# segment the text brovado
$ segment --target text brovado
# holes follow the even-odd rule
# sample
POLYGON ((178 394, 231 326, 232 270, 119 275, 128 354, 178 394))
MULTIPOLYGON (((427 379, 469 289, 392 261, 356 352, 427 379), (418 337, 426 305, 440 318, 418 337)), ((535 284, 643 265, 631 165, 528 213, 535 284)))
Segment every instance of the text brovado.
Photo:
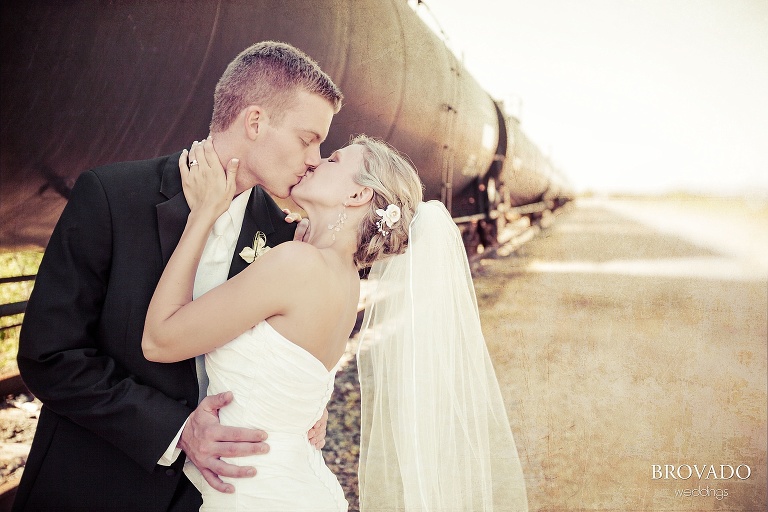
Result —
POLYGON ((747 480, 751 475, 751 468, 745 464, 740 464, 734 468, 731 464, 721 464, 717 466, 710 464, 701 465, 695 464, 691 465, 687 464, 676 465, 668 464, 661 465, 653 464, 651 467, 653 480, 663 479, 666 480, 687 480, 695 476, 700 480, 728 480, 734 478, 741 480, 747 480))

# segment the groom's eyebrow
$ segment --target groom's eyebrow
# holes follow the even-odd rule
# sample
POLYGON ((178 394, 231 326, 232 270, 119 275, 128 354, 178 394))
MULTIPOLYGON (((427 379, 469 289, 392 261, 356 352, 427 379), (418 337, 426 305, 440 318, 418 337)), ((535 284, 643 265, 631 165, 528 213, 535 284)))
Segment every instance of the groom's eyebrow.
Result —
POLYGON ((300 130, 302 131, 313 136, 313 139, 317 139, 318 140, 322 143, 324 141, 321 135, 317 132, 311 129, 308 129, 304 128, 300 130))

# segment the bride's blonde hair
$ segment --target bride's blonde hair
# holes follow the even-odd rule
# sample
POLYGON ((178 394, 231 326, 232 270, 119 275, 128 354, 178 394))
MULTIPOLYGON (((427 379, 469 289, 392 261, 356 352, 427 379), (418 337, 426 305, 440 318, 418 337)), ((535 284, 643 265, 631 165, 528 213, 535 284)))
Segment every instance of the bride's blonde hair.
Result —
POLYGON ((388 255, 400 254, 407 249, 409 226, 417 208, 423 197, 423 186, 414 167, 403 155, 383 141, 363 135, 357 135, 349 143, 363 146, 363 164, 354 179, 357 184, 369 187, 373 190, 373 198, 365 215, 359 225, 357 251, 354 256, 355 263, 359 269, 370 267, 376 260, 388 255), (379 230, 381 218, 375 210, 386 210, 390 203, 399 207, 401 214, 400 220, 390 228, 386 228, 386 235, 379 230))

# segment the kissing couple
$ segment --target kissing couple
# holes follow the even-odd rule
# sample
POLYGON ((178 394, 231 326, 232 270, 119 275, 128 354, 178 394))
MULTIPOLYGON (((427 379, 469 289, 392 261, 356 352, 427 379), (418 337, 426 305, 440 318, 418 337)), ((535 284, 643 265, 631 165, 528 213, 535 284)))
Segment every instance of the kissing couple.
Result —
POLYGON ((318 150, 344 97, 335 85, 306 54, 287 44, 268 41, 248 47, 230 63, 216 87, 210 137, 179 153, 147 161, 112 164, 86 172, 79 178, 46 250, 22 329, 18 362, 25 384, 45 404, 13 510, 58 510, 347 511, 348 505, 339 482, 325 465, 321 453, 336 367, 355 322, 360 291, 360 270, 371 267, 372 299, 365 313, 358 356, 362 398, 359 488, 361 510, 446 511, 528 510, 523 475, 499 389, 483 337, 470 272, 459 231, 441 202, 422 200, 422 185, 412 165, 395 150, 379 140, 360 135, 325 159, 318 150), (298 228, 265 191, 282 198, 291 197, 312 221, 298 228))

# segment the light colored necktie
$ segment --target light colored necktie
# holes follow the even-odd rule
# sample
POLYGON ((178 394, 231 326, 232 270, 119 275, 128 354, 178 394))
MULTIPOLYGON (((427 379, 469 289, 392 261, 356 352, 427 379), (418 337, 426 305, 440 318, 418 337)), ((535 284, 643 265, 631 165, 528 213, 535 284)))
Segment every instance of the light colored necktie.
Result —
MULTIPOLYGON (((233 252, 232 248, 236 242, 236 234, 232 218, 228 210, 217 219, 202 254, 195 279, 193 291, 193 300, 225 281, 228 275, 233 252)), ((206 396, 208 384, 208 378, 205 370, 204 355, 195 357, 195 363, 199 387, 199 396, 198 403, 206 396)))

